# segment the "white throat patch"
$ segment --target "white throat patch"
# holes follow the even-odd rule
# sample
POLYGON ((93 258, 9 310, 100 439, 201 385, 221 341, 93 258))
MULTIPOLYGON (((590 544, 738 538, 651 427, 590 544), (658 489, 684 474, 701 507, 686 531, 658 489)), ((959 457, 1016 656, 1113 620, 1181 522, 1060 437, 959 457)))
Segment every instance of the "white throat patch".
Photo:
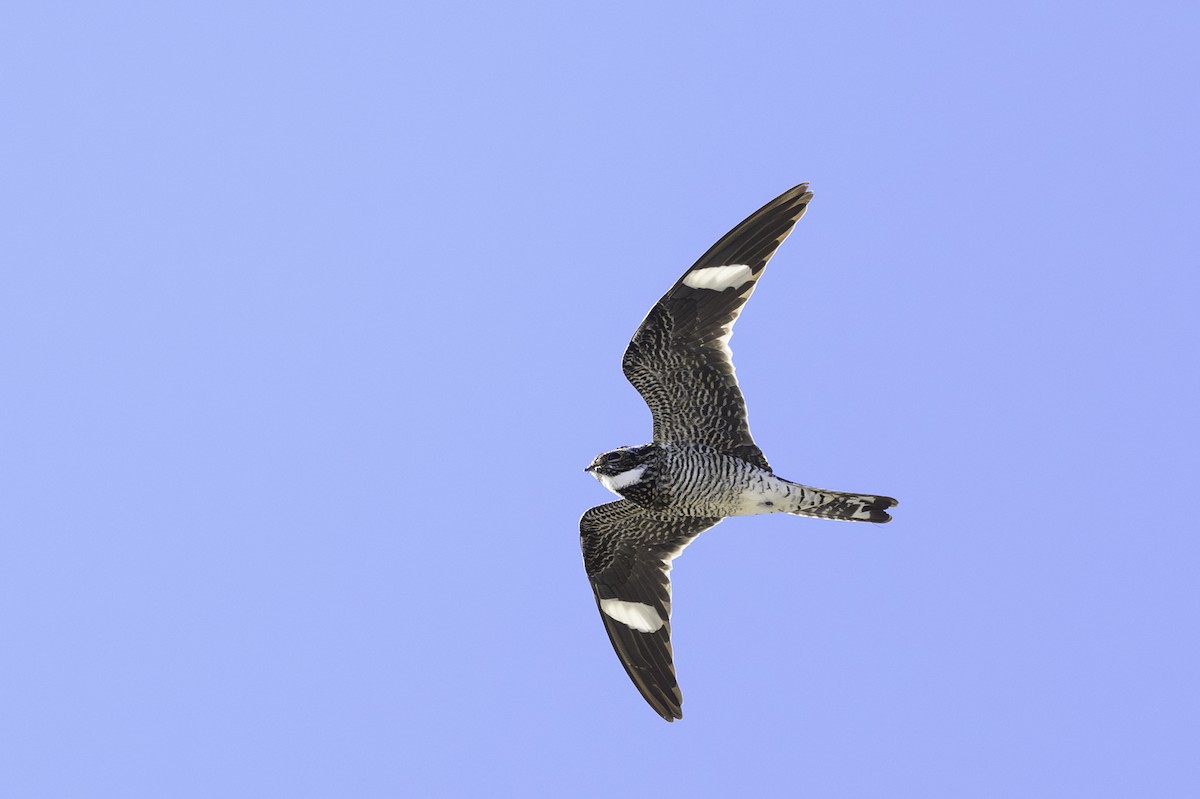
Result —
POLYGON ((627 601, 616 599, 602 599, 599 603, 602 611, 611 618, 643 633, 652 633, 662 628, 665 622, 653 607, 644 603, 627 601))
POLYGON ((702 268, 691 272, 684 276, 682 281, 684 285, 696 289, 707 289, 717 291, 722 291, 728 288, 739 288, 752 278, 752 271, 749 265, 734 264, 730 265, 702 268))
POLYGON ((613 476, 604 475, 596 473, 597 478, 605 488, 619 495, 620 489, 639 483, 646 470, 647 465, 642 465, 613 476))

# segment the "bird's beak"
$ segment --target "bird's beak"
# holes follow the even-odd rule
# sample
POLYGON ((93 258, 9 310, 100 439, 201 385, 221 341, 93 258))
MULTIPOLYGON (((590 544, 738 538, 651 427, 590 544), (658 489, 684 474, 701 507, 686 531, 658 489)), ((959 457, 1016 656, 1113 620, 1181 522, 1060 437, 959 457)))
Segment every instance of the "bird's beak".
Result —
POLYGON ((594 465, 590 465, 590 466, 585 468, 584 472, 590 472, 594 471, 594 465))

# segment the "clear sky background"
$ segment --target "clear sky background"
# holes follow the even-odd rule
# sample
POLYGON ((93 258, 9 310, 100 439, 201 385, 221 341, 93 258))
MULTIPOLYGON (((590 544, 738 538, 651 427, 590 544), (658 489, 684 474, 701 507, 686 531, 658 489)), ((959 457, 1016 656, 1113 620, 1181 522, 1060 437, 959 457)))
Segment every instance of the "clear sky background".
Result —
POLYGON ((11 797, 793 796, 832 797, 1185 797, 1200 791, 1200 544, 1197 518, 1198 14, 1194 3, 1001 3, 27 3, 0 11, 0 257, 0 795, 11 797), (618 369, 622 350, 648 308, 717 237, 779 192, 808 179, 817 197, 768 270, 732 341, 756 437, 780 474, 801 482, 899 497, 895 523, 872 528, 782 516, 728 520, 676 563, 674 642, 686 718, 668 726, 646 706, 612 654, 579 561, 577 518, 611 496, 581 470, 600 451, 649 439, 650 415, 618 369))

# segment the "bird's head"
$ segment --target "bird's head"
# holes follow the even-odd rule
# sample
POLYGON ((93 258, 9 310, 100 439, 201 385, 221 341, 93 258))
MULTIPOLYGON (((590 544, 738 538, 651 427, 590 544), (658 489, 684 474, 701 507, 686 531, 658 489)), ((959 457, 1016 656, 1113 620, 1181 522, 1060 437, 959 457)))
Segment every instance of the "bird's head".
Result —
POLYGON ((585 470, 590 473, 608 489, 620 495, 623 489, 641 483, 647 470, 653 444, 639 447, 621 447, 597 456, 585 470))

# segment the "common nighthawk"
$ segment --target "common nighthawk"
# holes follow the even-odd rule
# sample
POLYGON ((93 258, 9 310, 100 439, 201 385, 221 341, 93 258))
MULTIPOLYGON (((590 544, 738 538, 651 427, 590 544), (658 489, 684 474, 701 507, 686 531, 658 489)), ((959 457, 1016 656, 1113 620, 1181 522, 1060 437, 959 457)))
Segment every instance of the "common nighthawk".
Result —
POLYGON ((627 673, 651 707, 669 722, 681 717, 682 696, 675 677, 670 637, 671 563, 695 537, 728 516, 782 512, 838 520, 888 522, 895 498, 845 493, 793 483, 776 476, 751 436, 744 400, 737 383, 728 342, 736 319, 772 255, 805 211, 813 195, 803 183, 780 195, 733 229, 708 250, 650 310, 623 356, 623 373, 648 404, 653 418, 653 443, 621 448, 599 455, 586 470, 623 499, 587 510, 580 521, 582 556, 610 640, 627 673))

